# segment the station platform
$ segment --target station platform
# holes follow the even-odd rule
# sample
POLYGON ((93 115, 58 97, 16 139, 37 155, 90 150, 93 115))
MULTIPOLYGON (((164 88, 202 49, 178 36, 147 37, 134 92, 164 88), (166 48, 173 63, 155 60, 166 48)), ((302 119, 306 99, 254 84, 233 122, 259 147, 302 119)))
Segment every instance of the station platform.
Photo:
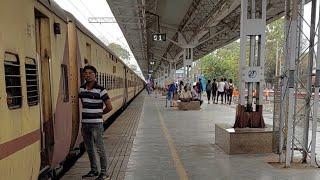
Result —
MULTIPOLYGON (((259 179, 263 180, 276 179, 295 179, 299 180, 304 179, 320 179, 320 170, 315 168, 302 169, 296 168, 287 169, 275 167, 268 163, 272 159, 278 156, 274 154, 228 155, 221 150, 215 143, 215 123, 228 123, 233 124, 235 116, 235 105, 209 104, 205 101, 202 105, 200 110, 188 111, 181 111, 171 107, 165 107, 165 97, 158 95, 158 97, 146 95, 146 93, 141 93, 105 132, 104 138, 106 145, 108 160, 108 172, 112 179, 141 180, 153 180, 198 179, 210 180, 215 179, 238 179, 251 180, 259 179)), ((64 175, 63 180, 78 179, 90 170, 90 165, 86 152, 69 171, 64 175)), ((272 112, 264 112, 264 117, 267 124, 272 124, 272 112)))

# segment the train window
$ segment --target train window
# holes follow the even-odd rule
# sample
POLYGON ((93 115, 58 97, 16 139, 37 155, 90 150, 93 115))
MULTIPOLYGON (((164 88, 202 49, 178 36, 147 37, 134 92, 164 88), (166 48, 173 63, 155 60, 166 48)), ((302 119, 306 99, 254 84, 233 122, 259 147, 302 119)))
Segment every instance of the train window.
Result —
POLYGON ((114 90, 116 88, 115 84, 116 86, 116 80, 114 75, 113 77, 113 83, 112 81, 113 85, 114 86, 112 86, 114 90))
POLYGON ((119 88, 119 77, 117 77, 116 80, 117 84, 117 88, 119 88))
POLYGON ((115 89, 119 88, 118 87, 118 77, 115 77, 115 89))
POLYGON ((113 73, 116 73, 116 66, 113 66, 113 73))
POLYGON ((37 65, 35 59, 30 58, 26 57, 25 67, 26 79, 27 97, 27 101, 29 106, 33 106, 38 104, 39 100, 38 80, 38 74, 37 65))
POLYGON ((63 64, 61 64, 61 77, 63 82, 62 83, 63 96, 63 100, 64 102, 68 102, 69 100, 69 94, 68 79, 67 65, 63 64))
POLYGON ((102 73, 102 83, 104 88, 106 88, 106 78, 104 73, 102 73))
POLYGON ((110 86, 111 90, 114 89, 113 79, 113 75, 111 75, 110 78, 110 86))
POLYGON ((107 85, 106 73, 104 73, 104 86, 106 89, 107 85))
POLYGON ((107 74, 106 76, 107 80, 106 85, 106 89, 109 90, 109 75, 107 74))
POLYGON ((102 72, 101 75, 101 86, 104 86, 104 80, 103 76, 104 76, 102 72))
POLYGON ((108 88, 110 91, 112 88, 112 77, 113 76, 109 75, 109 81, 108 79, 109 83, 108 88))
POLYGON ((109 76, 110 75, 106 74, 106 89, 109 90, 109 76))
POLYGON ((12 53, 6 52, 4 58, 5 78, 6 87, 7 99, 7 104, 9 109, 16 109, 21 107, 22 105, 22 98, 21 85, 20 66, 18 55, 12 53))

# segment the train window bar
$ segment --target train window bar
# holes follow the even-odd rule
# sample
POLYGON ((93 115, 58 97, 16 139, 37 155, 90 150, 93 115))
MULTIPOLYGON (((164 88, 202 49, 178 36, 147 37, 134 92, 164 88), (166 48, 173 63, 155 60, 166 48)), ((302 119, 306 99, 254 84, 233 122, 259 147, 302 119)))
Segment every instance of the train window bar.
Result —
POLYGON ((105 90, 107 86, 107 82, 106 73, 104 73, 104 86, 105 90))
POLYGON ((29 106, 34 106, 38 104, 39 102, 39 98, 38 79, 38 71, 36 62, 34 58, 32 58, 26 57, 25 66, 26 79, 27 95, 27 101, 29 106))
POLYGON ((111 90, 112 86, 111 88, 112 85, 111 80, 111 76, 112 75, 108 74, 108 88, 107 86, 108 90, 111 90))
POLYGON ((116 87, 116 79, 115 78, 117 77, 113 76, 113 89, 117 88, 116 87))
POLYGON ((5 78, 6 89, 7 99, 7 104, 9 109, 16 109, 21 107, 22 105, 22 100, 21 83, 20 66, 20 62, 17 54, 16 54, 9 52, 5 52, 4 58, 5 78))

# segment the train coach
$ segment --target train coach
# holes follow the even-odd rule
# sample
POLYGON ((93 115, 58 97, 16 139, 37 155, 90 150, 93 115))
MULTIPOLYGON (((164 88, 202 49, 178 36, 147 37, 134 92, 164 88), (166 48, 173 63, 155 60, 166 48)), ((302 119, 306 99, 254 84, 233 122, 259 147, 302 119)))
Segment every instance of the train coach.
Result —
POLYGON ((1 0, 0 5, 0 110, 1 115, 0 126, 0 169, 1 179, 7 180, 16 179, 37 179, 39 174, 44 171, 53 171, 61 166, 69 154, 78 149, 82 141, 80 133, 81 117, 78 95, 79 86, 84 82, 81 73, 83 67, 88 64, 97 67, 98 72, 97 77, 98 83, 106 88, 112 101, 113 110, 103 117, 105 121, 123 107, 139 93, 144 88, 144 81, 129 68, 109 49, 74 17, 69 13, 63 10, 51 0, 1 0))

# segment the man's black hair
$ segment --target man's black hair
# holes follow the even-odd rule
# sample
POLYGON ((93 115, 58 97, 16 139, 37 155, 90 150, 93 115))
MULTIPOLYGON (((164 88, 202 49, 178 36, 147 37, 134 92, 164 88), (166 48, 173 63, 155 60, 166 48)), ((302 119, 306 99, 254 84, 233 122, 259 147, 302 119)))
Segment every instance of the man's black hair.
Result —
POLYGON ((85 70, 89 69, 92 70, 96 75, 97 73, 97 71, 95 67, 91 65, 87 65, 83 68, 83 72, 85 72, 85 70))

